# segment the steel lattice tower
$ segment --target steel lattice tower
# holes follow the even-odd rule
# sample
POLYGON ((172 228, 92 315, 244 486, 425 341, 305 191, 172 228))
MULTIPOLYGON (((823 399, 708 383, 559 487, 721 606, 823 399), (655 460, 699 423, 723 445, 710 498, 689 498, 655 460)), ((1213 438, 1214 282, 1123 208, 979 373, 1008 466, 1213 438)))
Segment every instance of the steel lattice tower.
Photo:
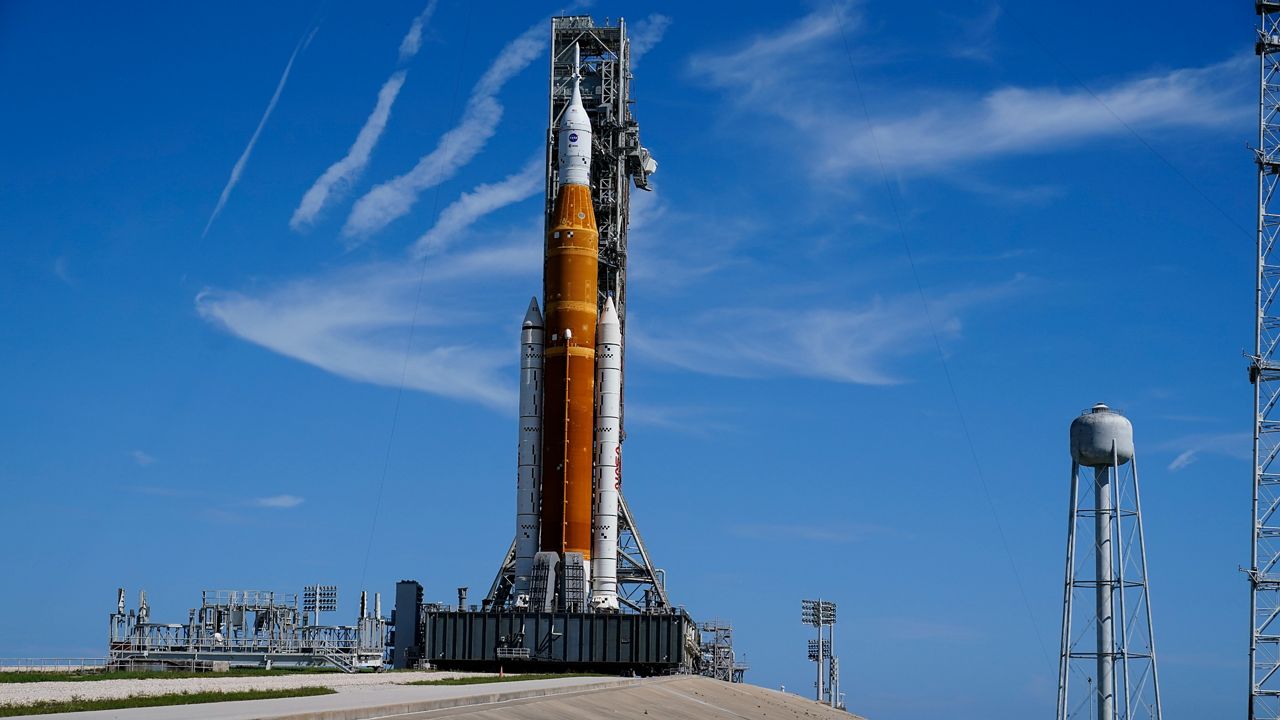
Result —
POLYGON ((1251 588, 1250 688, 1249 719, 1280 719, 1280 581, 1280 520, 1275 516, 1280 505, 1280 471, 1275 464, 1280 451, 1280 364, 1276 363, 1277 345, 1280 341, 1280 320, 1274 304, 1280 285, 1280 260, 1275 249, 1280 236, 1280 221, 1275 198, 1280 171, 1280 2, 1255 2, 1259 23, 1256 51, 1259 57, 1259 126, 1255 158, 1258 174, 1257 227, 1257 250, 1255 280, 1255 343, 1249 375, 1254 391, 1252 546, 1248 576, 1251 588))

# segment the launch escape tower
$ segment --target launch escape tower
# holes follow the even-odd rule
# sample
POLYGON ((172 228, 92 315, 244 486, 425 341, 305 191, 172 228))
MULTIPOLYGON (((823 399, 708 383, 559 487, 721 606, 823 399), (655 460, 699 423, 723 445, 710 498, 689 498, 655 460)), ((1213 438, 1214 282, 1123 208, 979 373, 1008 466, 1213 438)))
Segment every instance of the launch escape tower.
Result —
MULTIPOLYGON (((656 163, 639 141, 639 125, 631 113, 630 47, 623 19, 612 25, 597 26, 589 15, 552 18, 546 175, 545 226, 549 232, 555 222, 557 190, 559 183, 559 123, 572 94, 576 47, 581 99, 592 125, 591 195, 598 231, 598 306, 602 309, 607 299, 612 298, 625 336, 627 237, 631 185, 648 190, 648 175, 656 170, 656 163)), ((637 612, 671 608, 662 572, 653 565, 622 492, 617 493, 617 577, 618 603, 626 610, 637 612)), ((483 603, 487 607, 503 607, 513 602, 512 590, 516 582, 516 542, 513 541, 483 603)))
POLYGON ((1070 427, 1071 487, 1059 674, 1057 720, 1092 718, 1099 720, 1160 720, 1162 714, 1147 579, 1146 553, 1132 425, 1124 416, 1099 403, 1074 420, 1070 427), (1093 547, 1094 553, 1076 551, 1093 547))
POLYGON ((1280 238, 1280 210, 1276 196, 1280 174, 1280 2, 1255 2, 1259 22, 1256 52, 1259 57, 1259 124, 1255 159, 1258 174, 1256 271, 1255 276, 1255 340, 1249 372, 1254 394, 1252 530, 1251 558, 1247 573, 1251 591, 1250 614, 1250 691, 1249 720, 1274 720, 1280 717, 1280 517, 1280 469, 1277 465, 1280 447, 1280 363, 1277 359, 1277 346, 1280 342, 1280 316, 1274 304, 1280 287, 1280 259, 1276 245, 1280 238))

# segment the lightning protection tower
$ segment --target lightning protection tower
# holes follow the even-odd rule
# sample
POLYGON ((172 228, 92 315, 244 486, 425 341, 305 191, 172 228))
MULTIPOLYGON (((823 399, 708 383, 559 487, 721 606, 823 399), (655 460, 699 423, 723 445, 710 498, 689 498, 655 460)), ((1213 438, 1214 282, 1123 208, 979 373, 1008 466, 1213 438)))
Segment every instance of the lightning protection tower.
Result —
POLYGON ((1101 402, 1074 420, 1070 427, 1071 487, 1058 691, 1057 720, 1093 718, 1100 720, 1160 720, 1162 715, 1147 578, 1146 555, 1132 425, 1127 419, 1101 402))
POLYGON ((1258 174, 1256 267, 1255 272, 1255 342, 1249 372, 1254 394, 1253 475, 1251 558, 1247 573, 1251 590, 1249 666, 1250 670, 1249 719, 1274 720, 1280 717, 1280 578, 1280 470, 1276 462, 1280 452, 1280 362, 1277 358, 1277 348, 1280 343, 1280 316, 1274 304, 1280 288, 1280 211, 1276 193, 1280 178, 1280 2, 1254 2, 1260 21, 1255 49, 1259 59, 1259 123, 1255 160, 1258 174))

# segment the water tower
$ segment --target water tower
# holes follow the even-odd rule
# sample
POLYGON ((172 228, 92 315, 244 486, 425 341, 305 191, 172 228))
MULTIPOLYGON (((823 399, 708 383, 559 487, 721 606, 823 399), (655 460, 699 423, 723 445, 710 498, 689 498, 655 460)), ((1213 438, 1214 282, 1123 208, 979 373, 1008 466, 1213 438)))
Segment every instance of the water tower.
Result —
POLYGON ((1070 426, 1071 488, 1062 627, 1057 719, 1092 718, 1099 720, 1158 720, 1162 717, 1147 578, 1146 555, 1132 424, 1122 415, 1100 402, 1074 420, 1070 426))

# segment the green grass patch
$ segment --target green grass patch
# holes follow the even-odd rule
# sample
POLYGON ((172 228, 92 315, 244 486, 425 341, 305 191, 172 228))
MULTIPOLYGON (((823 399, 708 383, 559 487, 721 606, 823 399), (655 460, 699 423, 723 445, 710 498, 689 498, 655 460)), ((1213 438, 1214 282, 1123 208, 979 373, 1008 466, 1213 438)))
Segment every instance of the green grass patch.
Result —
POLYGON ((416 681, 403 684, 410 685, 425 685, 429 686, 442 685, 446 686, 459 685, 467 685, 519 681, 552 679, 576 677, 606 677, 602 675, 589 673, 567 673, 563 674, 549 673, 547 674, 519 674, 499 676, 495 675, 416 681))
POLYGON ((250 677, 341 672, 336 668, 323 668, 274 669, 252 668, 235 668, 222 672, 197 672, 177 670, 171 671, 109 671, 98 669, 92 669, 72 671, 0 671, 0 683, 17 683, 75 681, 88 681, 134 679, 176 679, 222 677, 250 677))
POLYGON ((44 714, 176 705, 313 696, 332 694, 337 691, 327 687, 308 687, 282 690, 182 693, 148 696, 133 696, 126 698, 92 700, 84 699, 75 699, 68 701, 47 701, 18 705, 0 705, 0 717, 36 714, 44 714))

